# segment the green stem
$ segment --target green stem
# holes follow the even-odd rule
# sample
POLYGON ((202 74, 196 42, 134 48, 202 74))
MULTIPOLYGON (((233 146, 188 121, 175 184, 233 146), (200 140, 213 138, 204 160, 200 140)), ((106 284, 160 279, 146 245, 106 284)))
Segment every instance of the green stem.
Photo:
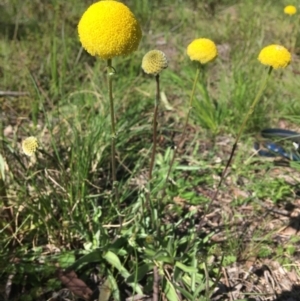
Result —
POLYGON ((199 63, 194 80, 192 91, 190 96, 188 112, 186 116, 184 127, 181 137, 180 142, 183 142, 188 124, 189 119, 192 107, 193 100, 196 88, 197 83, 200 75, 201 67, 202 67, 199 63))
POLYGON ((159 75, 158 73, 155 77, 156 81, 156 95, 154 111, 153 122, 153 146, 151 156, 149 172, 149 181, 150 181, 152 177, 152 173, 154 164, 156 151, 157 141, 157 122, 158 108, 160 97, 160 88, 159 75))
MULTIPOLYGON (((113 98, 112 79, 115 73, 115 71, 113 67, 112 66, 112 60, 108 58, 107 63, 108 84, 109 98, 110 105, 111 127, 111 156, 112 172, 113 190, 115 199, 118 207, 118 211, 120 211, 120 202, 119 198, 118 185, 116 175, 116 150, 115 145, 116 137, 115 122, 114 103, 113 98)), ((120 214, 118 212, 119 218, 119 222, 121 226, 122 226, 122 218, 120 214)), ((120 227, 120 231, 121 229, 122 227, 120 227)))
POLYGON ((190 96, 189 102, 189 106, 185 121, 184 126, 179 142, 178 146, 174 149, 173 155, 171 160, 167 174, 166 179, 163 195, 163 197, 165 196, 165 192, 168 180, 174 163, 177 153, 179 146, 181 146, 183 144, 190 115, 190 114, 192 107, 193 100, 195 92, 201 69, 201 65, 199 63, 194 80, 193 87, 190 96))
POLYGON ((236 138, 231 151, 230 156, 225 167, 223 171, 219 182, 216 190, 210 202, 207 211, 208 213, 210 206, 217 197, 219 189, 222 184, 228 169, 231 164, 233 157, 242 133, 250 117, 253 113, 255 108, 265 89, 269 78, 272 72, 273 68, 269 67, 268 71, 265 76, 262 82, 258 92, 252 104, 243 121, 236 138))
POLYGON ((293 18, 294 24, 294 28, 292 29, 291 38, 292 41, 291 42, 292 46, 291 44, 291 51, 294 53, 298 52, 297 51, 296 46, 297 42, 297 38, 299 23, 299 18, 297 15, 296 18, 293 18))

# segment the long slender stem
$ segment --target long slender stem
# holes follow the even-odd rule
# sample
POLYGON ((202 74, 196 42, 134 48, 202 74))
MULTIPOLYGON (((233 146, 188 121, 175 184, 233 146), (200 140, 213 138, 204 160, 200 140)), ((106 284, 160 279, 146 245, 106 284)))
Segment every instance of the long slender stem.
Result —
POLYGON ((273 69, 272 67, 269 67, 268 71, 265 76, 261 83, 261 85, 257 94, 252 104, 243 121, 236 138, 231 151, 229 158, 225 167, 222 173, 216 190, 207 208, 206 212, 208 212, 212 203, 217 197, 219 190, 220 186, 221 186, 226 175, 228 169, 231 164, 233 157, 234 154, 241 136, 248 121, 250 117, 253 113, 256 106, 262 95, 264 90, 265 90, 268 80, 273 69))
POLYGON ((153 122, 153 146, 151 156, 149 172, 149 181, 150 181, 152 177, 152 173, 154 164, 156 151, 157 141, 157 122, 158 108, 160 97, 160 86, 159 75, 158 73, 155 77, 156 81, 156 94, 154 111, 153 122))
POLYGON ((184 141, 185 136, 188 123, 192 106, 194 96, 201 69, 201 65, 199 63, 194 80, 193 87, 190 96, 189 102, 189 106, 188 111, 186 116, 183 130, 179 140, 178 146, 174 149, 173 155, 169 166, 166 178, 166 181, 163 194, 163 198, 165 195, 165 193, 168 180, 173 166, 177 153, 179 147, 184 141))
MULTIPOLYGON (((298 52, 297 51, 296 47, 297 41, 298 30, 299 24, 299 20, 300 22, 298 15, 297 16, 293 16, 297 18, 293 18, 294 23, 294 27, 292 28, 291 39, 291 51, 294 53, 298 52)), ((291 17, 293 17, 292 15, 291 17)))
POLYGON ((156 223, 156 225, 158 234, 159 234, 159 219, 156 219, 153 213, 153 206, 151 198, 151 186, 152 173, 154 165, 156 152, 157 142, 157 122, 158 108, 160 100, 160 84, 159 75, 158 73, 155 77, 156 83, 156 90, 155 103, 153 117, 153 145, 151 155, 149 171, 149 189, 147 194, 146 195, 147 208, 148 210, 151 206, 152 207, 151 214, 151 219, 153 228, 154 228, 156 223))
MULTIPOLYGON (((112 60, 108 58, 107 63, 108 85, 109 98, 110 104, 111 128, 111 156, 112 172, 113 190, 115 199, 118 207, 118 211, 120 211, 120 202, 119 198, 118 185, 116 175, 116 152, 115 143, 116 139, 115 120, 114 107, 112 81, 113 75, 115 74, 115 70, 112 66, 112 60)), ((122 218, 118 212, 119 216, 119 222, 122 227, 122 218)), ((122 228, 121 226, 120 229, 122 228)))

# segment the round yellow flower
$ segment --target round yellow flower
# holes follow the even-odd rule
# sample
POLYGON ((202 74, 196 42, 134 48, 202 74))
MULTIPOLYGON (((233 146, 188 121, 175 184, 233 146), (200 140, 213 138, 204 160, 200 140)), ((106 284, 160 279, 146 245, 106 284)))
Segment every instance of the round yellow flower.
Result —
POLYGON ((145 73, 150 74, 156 75, 160 73, 162 70, 167 68, 168 66, 168 62, 166 56, 163 51, 157 50, 152 50, 150 51, 144 55, 142 62, 142 69, 143 69, 145 73))
POLYGON ((285 68, 291 61, 291 55, 289 51, 284 47, 280 45, 273 44, 263 48, 260 53, 258 57, 258 59, 262 64, 273 67, 275 69, 281 68, 285 68))
POLYGON ((78 25, 78 32, 80 41, 87 52, 94 56, 98 56, 103 59, 110 59, 116 56, 129 54, 137 49, 142 35, 141 29, 139 24, 135 17, 128 7, 119 2, 111 0, 104 0, 93 4, 84 12, 78 25))
POLYGON ((38 141, 36 137, 31 136, 23 140, 22 145, 22 149, 26 156, 31 156, 35 153, 38 148, 38 141))
POLYGON ((200 38, 193 41, 188 45, 187 49, 187 53, 191 60, 199 61, 201 64, 205 64, 215 59, 218 55, 217 48, 214 42, 209 39, 204 38, 200 38))
POLYGON ((295 6, 291 5, 289 5, 284 8, 284 13, 289 15, 293 15, 296 14, 297 10, 295 6))

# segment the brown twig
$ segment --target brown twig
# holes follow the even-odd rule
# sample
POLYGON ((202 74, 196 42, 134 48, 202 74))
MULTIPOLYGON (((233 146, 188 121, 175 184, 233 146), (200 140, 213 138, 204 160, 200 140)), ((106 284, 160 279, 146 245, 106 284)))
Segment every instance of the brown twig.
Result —
POLYGON ((230 301, 233 301, 234 300, 233 295, 231 290, 231 286, 229 282, 226 269, 223 267, 222 266, 222 271, 224 276, 226 285, 229 292, 229 295, 230 301))
POLYGON ((10 91, 9 91, 0 91, 0 97, 3 96, 9 96, 16 97, 29 95, 29 93, 27 92, 10 91))
POLYGON ((160 279, 158 271, 157 266, 154 266, 153 271, 153 296, 152 301, 158 301, 159 299, 159 281, 160 279))

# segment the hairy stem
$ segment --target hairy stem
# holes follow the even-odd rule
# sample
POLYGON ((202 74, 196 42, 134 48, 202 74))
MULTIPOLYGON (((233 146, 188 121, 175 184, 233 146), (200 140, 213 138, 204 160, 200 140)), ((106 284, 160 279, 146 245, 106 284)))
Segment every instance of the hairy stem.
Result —
MULTIPOLYGON (((114 197, 118 207, 118 211, 120 212, 120 201, 119 196, 118 185, 116 175, 116 151, 115 144, 116 138, 115 119, 114 106, 113 95, 112 80, 115 73, 115 71, 113 67, 112 66, 112 60, 108 58, 107 63, 108 87, 109 97, 110 106, 111 126, 111 159, 112 171, 113 193, 114 197)), ((119 218, 119 222, 121 226, 122 226, 122 218, 120 214, 118 212, 119 218)), ((120 227, 120 232, 121 230, 122 227, 120 227)))
POLYGON ((153 118, 153 146, 151 156, 149 172, 149 181, 150 181, 152 177, 152 173, 154 165, 156 151, 157 141, 157 122, 158 108, 160 97, 160 88, 159 75, 158 73, 155 77, 156 81, 156 94, 154 111, 153 118))

